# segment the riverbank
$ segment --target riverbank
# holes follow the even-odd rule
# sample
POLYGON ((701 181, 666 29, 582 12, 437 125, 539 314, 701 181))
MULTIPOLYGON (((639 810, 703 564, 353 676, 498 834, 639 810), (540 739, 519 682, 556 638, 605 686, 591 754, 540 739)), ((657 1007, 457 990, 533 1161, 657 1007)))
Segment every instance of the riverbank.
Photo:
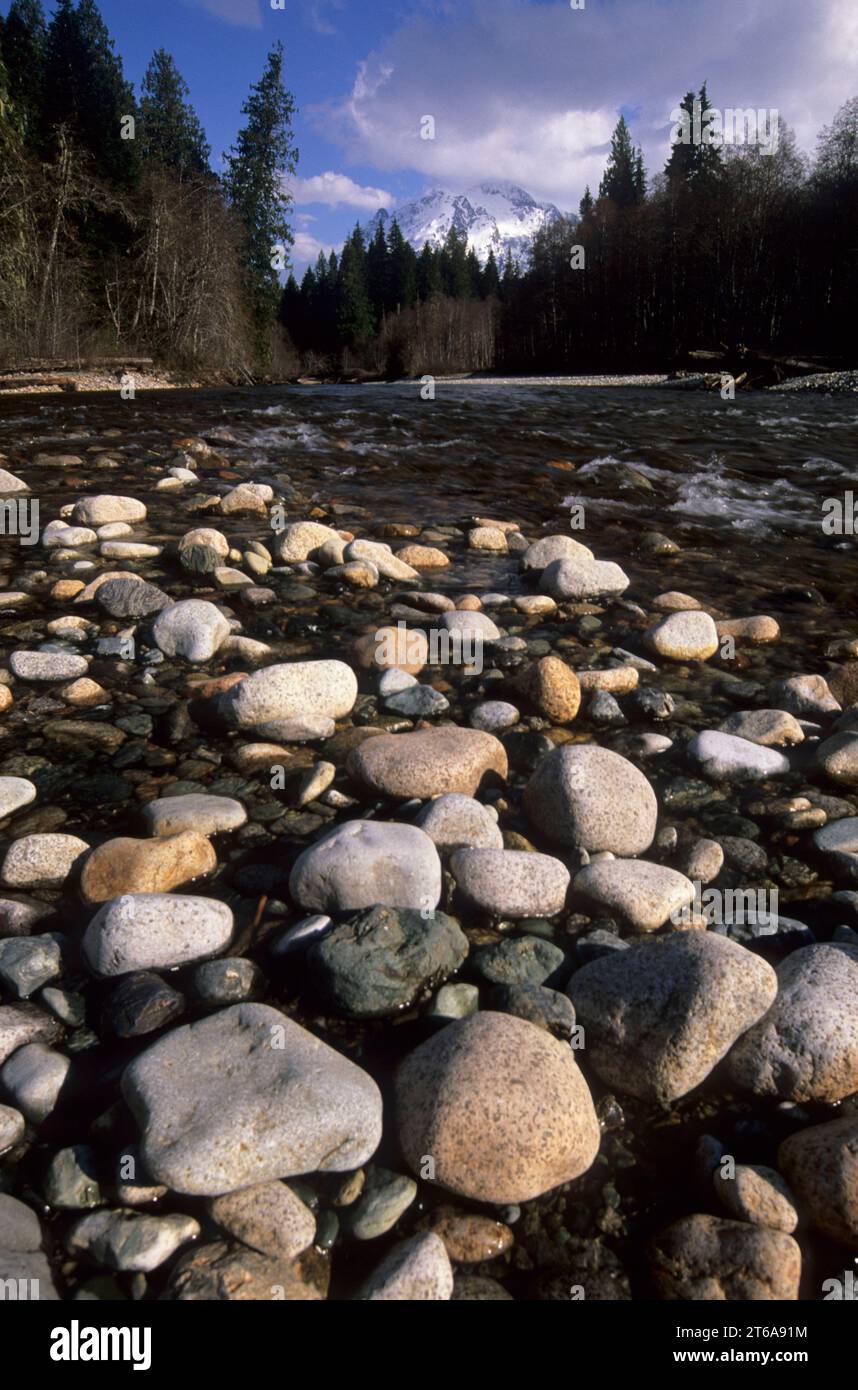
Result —
MULTIPOLYGON (((458 374, 389 381, 369 374, 326 380, 304 376, 281 381, 267 380, 257 385, 315 387, 327 385, 376 387, 409 385, 421 387, 430 379, 436 386, 490 387, 615 388, 619 389, 656 388, 718 392, 724 379, 721 375, 690 373, 597 374, 514 376, 483 374, 458 374)), ((17 396, 116 392, 131 398, 137 394, 156 391, 243 387, 254 384, 249 378, 241 380, 227 374, 210 372, 192 375, 155 368, 122 370, 76 370, 14 373, 14 385, 7 385, 0 374, 0 401, 17 396)), ((761 388, 736 383, 744 395, 760 390, 795 393, 858 394, 858 370, 811 374, 761 388)))

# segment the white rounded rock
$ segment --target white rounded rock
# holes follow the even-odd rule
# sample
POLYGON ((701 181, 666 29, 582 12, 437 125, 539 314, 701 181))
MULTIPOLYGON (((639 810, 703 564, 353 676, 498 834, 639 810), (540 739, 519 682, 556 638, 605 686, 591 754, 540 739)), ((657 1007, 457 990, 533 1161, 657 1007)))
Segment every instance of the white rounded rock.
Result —
POLYGON ((290 874, 290 895, 303 909, 323 913, 351 911, 378 905, 414 909, 435 909, 441 897, 441 865, 437 850, 429 836, 416 826, 372 821, 350 821, 336 827, 299 856, 290 874))
POLYGON ((214 604, 201 600, 189 599, 170 605, 159 612, 154 622, 152 631, 157 646, 165 655, 184 658, 193 662, 205 662, 212 658, 229 635, 230 629, 228 621, 214 604))
POLYGON ((233 913, 226 904, 214 899, 165 893, 129 893, 105 903, 90 922, 83 937, 83 953, 92 972, 100 977, 110 977, 146 969, 167 969, 213 956, 227 947, 233 935, 233 913))

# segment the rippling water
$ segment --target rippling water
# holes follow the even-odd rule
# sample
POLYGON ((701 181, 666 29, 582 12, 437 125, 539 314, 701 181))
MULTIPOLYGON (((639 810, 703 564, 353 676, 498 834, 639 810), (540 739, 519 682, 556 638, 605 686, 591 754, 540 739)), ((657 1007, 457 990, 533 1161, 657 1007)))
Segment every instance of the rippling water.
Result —
MULTIPOLYGON (((737 614, 764 606, 777 617, 794 610, 795 593, 783 605, 784 588, 815 585, 835 607, 834 622, 851 612, 858 546, 854 538, 823 535, 824 499, 842 496, 858 477, 858 400, 754 393, 726 403, 716 395, 659 390, 438 384, 435 401, 422 401, 417 384, 153 393, 128 402, 109 396, 7 399, 0 425, 0 452, 8 453, 12 469, 40 450, 122 446, 131 466, 103 477, 107 491, 135 490, 150 505, 150 525, 169 537, 186 530, 186 516, 165 494, 151 493, 144 465, 169 456, 176 438, 227 428, 235 441, 217 445, 234 469, 262 481, 287 472, 299 488, 321 502, 366 508, 367 521, 455 521, 479 512, 567 531, 572 504, 584 503, 587 529, 580 535, 601 557, 621 560, 637 583, 684 588, 737 614), (683 547, 680 559, 645 563, 633 554, 642 529, 664 530, 683 547)), ((57 505, 78 495, 75 480, 56 471, 46 475, 46 491, 57 505)), ((444 576, 448 584, 465 582, 481 561, 472 556, 444 576)), ((517 565, 509 561, 508 588, 517 587, 517 565)))

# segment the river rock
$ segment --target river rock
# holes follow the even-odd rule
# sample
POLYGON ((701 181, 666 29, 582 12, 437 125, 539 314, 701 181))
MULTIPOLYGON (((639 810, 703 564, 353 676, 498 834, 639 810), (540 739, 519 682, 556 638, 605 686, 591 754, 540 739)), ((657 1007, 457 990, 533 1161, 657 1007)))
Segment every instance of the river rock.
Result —
POLYGON ((669 614, 644 633, 644 644, 654 654, 675 661, 706 661, 718 651, 718 635, 714 621, 709 614, 699 610, 685 610, 669 614))
POLYGON ((20 809, 34 801, 36 797, 36 786, 26 778, 7 776, 0 776, 0 819, 10 816, 20 809))
POLYGON ((449 727, 442 727, 397 735, 382 735, 366 740, 351 753, 347 764, 350 774, 374 791, 390 797, 427 799, 450 792, 473 796, 487 777, 506 778, 508 771, 507 757, 502 744, 493 736, 478 730, 449 727))
MULTIPOLYGON (((569 974, 564 952, 552 943, 536 936, 522 936, 513 938, 505 938, 480 947, 473 955, 472 968, 484 982, 500 985, 539 985, 559 975, 562 980, 569 974)), ((502 1012, 518 1012, 515 1010, 502 1010, 502 1012)))
POLYGON ((581 700, 581 688, 577 675, 557 656, 546 656, 529 666, 513 679, 512 686, 538 713, 556 724, 570 723, 578 713, 581 700))
POLYGON ((796 1228, 799 1218, 793 1195, 779 1173, 770 1168, 760 1165, 736 1164, 733 1177, 723 1176, 720 1166, 715 1169, 713 1179, 715 1192, 728 1210, 736 1219, 791 1234, 796 1228))
POLYGON ((817 764, 821 772, 833 782, 846 786, 858 785, 858 733, 851 731, 842 731, 827 739, 819 745, 816 755, 817 764))
POLYGON ((11 888, 59 887, 63 885, 82 856, 88 852, 89 846, 76 836, 54 833, 26 835, 12 843, 6 853, 0 874, 4 883, 11 888))
POLYGON ((417 1185, 412 1178, 372 1164, 367 1173, 365 1182, 357 1201, 346 1211, 346 1224, 349 1234, 359 1240, 375 1239, 387 1233, 413 1202, 417 1194, 417 1185))
POLYGON ((210 1214, 215 1223, 231 1236, 263 1254, 276 1258, 292 1259, 312 1245, 316 1230, 316 1217, 286 1183, 276 1181, 263 1183, 217 1197, 209 1203, 210 1214))
POLYGON ((591 909, 599 916, 619 916, 637 931, 654 931, 663 925, 674 912, 678 912, 694 900, 694 883, 677 871, 661 865, 633 859, 616 859, 588 864, 575 877, 573 887, 576 898, 580 898, 584 912, 591 909))
POLYGON ((87 658, 72 653, 44 651, 30 651, 20 650, 12 653, 9 660, 10 669, 17 679, 34 682, 55 682, 69 680, 86 675, 89 663, 87 658))
POLYGON ((520 719, 519 710, 512 704, 502 701, 482 701, 471 710, 469 720, 471 727, 487 732, 497 734, 518 723, 520 719))
POLYGON ((705 730, 692 738, 688 744, 688 755, 691 762, 702 770, 705 775, 715 781, 745 782, 766 780, 786 774, 790 769, 789 758, 775 750, 733 735, 713 730, 705 730))
POLYGON ((48 1118, 55 1108, 71 1067, 71 1061, 67 1056, 39 1042, 32 1042, 20 1047, 0 1066, 0 1083, 14 1105, 32 1125, 38 1125, 48 1118))
POLYGON ((167 796, 146 805, 142 811, 142 817, 149 833, 156 837, 170 836, 188 830, 194 830, 205 836, 236 829, 247 822, 247 814, 243 805, 233 798, 208 794, 193 793, 179 796, 167 796))
POLYGON ((548 839, 560 844, 577 846, 590 852, 608 851, 622 856, 640 854, 650 847, 655 834, 657 811, 656 797, 647 779, 632 763, 612 751, 593 745, 567 745, 556 749, 543 758, 525 788, 524 801, 529 820, 548 839))
POLYGON ((279 558, 286 564, 300 563, 314 557, 316 552, 328 542, 340 542, 341 538, 334 529, 314 522, 303 521, 288 524, 284 529, 280 538, 278 548, 279 558))
POLYGON ((16 1296, 8 1292, 10 1280, 19 1298, 43 1301, 58 1301, 59 1296, 54 1286, 51 1268, 41 1248, 41 1230, 38 1217, 31 1207, 3 1191, 0 1195, 0 1287, 4 1288, 5 1298, 16 1296))
POLYGON ((220 509, 223 515, 244 514, 253 514, 264 517, 268 516, 268 505, 273 501, 274 493, 270 485, 249 482, 245 482, 236 486, 220 499, 220 509))
POLYGON ((189 599, 173 604, 161 610, 154 622, 152 630, 154 639, 159 649, 169 656, 180 657, 196 663, 210 661, 229 635, 230 629, 227 620, 215 605, 204 600, 189 599))
POLYGON ((719 875, 724 863, 724 851, 721 845, 715 840, 705 838, 695 841, 682 858, 681 871, 692 883, 709 884, 719 875))
POLYGON ((734 1046, 727 1061, 733 1084, 757 1094, 798 1102, 836 1103, 858 1090, 858 948, 839 943, 812 945, 793 952, 777 967, 778 995, 768 1012, 734 1046))
POLYGON ((177 1213, 156 1216, 122 1208, 103 1210, 84 1216, 73 1226, 66 1239, 66 1247, 72 1255, 86 1254, 98 1264, 119 1271, 149 1272, 164 1264, 180 1246, 197 1237, 200 1232, 199 1222, 189 1216, 177 1213))
POLYGON ((680 932, 607 954, 585 965, 573 975, 567 988, 579 1024, 585 1028, 587 1061, 606 1084, 638 1098, 668 1104, 692 1091, 724 1057, 738 1037, 760 1019, 775 999, 778 980, 772 967, 743 947, 707 931, 680 932))
POLYGON ((786 710, 800 719, 826 722, 832 715, 840 712, 841 706, 832 693, 824 677, 820 675, 800 675, 774 682, 767 692, 773 707, 786 710))
POLYGON ((407 1055, 396 1073, 395 1088, 400 1146, 413 1172, 421 1174, 427 1154, 434 1159, 434 1182, 466 1198, 500 1204, 527 1201, 581 1175, 592 1165, 600 1145, 599 1127, 589 1090, 570 1049, 536 1026, 513 1016, 486 1011, 450 1024, 407 1055))
POLYGON ((141 1152, 149 1174, 178 1193, 217 1196, 259 1183, 305 1173, 354 1170, 373 1156, 381 1135, 382 1103, 377 1085, 365 1072, 276 1009, 260 1004, 239 1004, 167 1034, 131 1063, 122 1077, 122 1091, 142 1129, 141 1152))
POLYGON ((21 999, 28 998, 40 988, 62 973, 61 944, 63 937, 49 935, 13 937, 0 940, 0 980, 13 995, 21 999))
POLYGON ((216 954, 229 944, 233 931, 233 914, 228 905, 214 899, 165 893, 141 891, 126 893, 105 903, 92 919, 83 937, 83 951, 92 972, 101 977, 121 975, 134 971, 171 968, 216 954))
POLYGON ((580 600, 590 598, 610 597, 621 594, 628 588, 630 580, 618 564, 608 561, 588 560, 579 558, 571 559, 554 560, 545 568, 540 579, 541 586, 554 600, 580 600))
POLYGON ((453 1289, 453 1271, 444 1243, 436 1233, 414 1235, 394 1248, 375 1270, 357 1296, 360 1301, 446 1301, 451 1298, 453 1289))
POLYGON ((500 848, 461 848, 453 853, 450 863, 451 871, 459 888, 472 905, 495 916, 517 918, 540 916, 550 917, 563 910, 570 881, 569 871, 561 861, 548 855, 500 848))
POLYGON ((439 901, 441 892, 441 866, 436 848, 428 836, 416 826, 363 820, 340 824, 302 853, 295 863, 290 876, 290 894, 296 903, 306 909, 326 913, 357 910, 377 905, 392 907, 433 909, 439 901))
POLYGON ((81 499, 75 504, 72 514, 72 520, 75 525, 87 527, 99 527, 112 522, 140 523, 146 520, 147 512, 146 506, 136 498, 103 494, 81 499))
POLYGON ((214 872, 217 867, 217 857, 209 839, 193 830, 176 835, 152 840, 121 838, 108 841, 92 851, 82 870, 80 885, 81 896, 88 905, 98 905, 125 894, 166 893, 214 872))
POLYGON ((420 579, 419 573, 413 566, 396 557, 386 545, 364 539, 360 539, 350 542, 345 551, 346 562, 357 561, 369 561, 383 577, 400 582, 420 579))
POLYGON ((798 744, 804 741, 804 731, 796 718, 787 711, 770 709, 740 711, 728 717, 719 727, 719 731, 767 747, 779 747, 798 744))
POLYGON ((503 849, 503 836, 498 823, 497 812, 472 798, 459 793, 449 793, 431 800, 419 813, 416 823, 433 842, 441 855, 459 848, 503 849))
POLYGON ((171 605, 172 601, 169 596, 155 585, 143 581, 122 578, 111 580, 99 587, 96 597, 97 604, 104 612, 117 619, 131 618, 136 619, 145 617, 158 612, 171 605))
POLYGON ((12 1107, 0 1104, 0 1157, 20 1143, 26 1130, 26 1122, 22 1114, 12 1107))
POLYGON ((191 1249, 181 1256, 173 1268, 163 1298, 172 1301, 318 1301, 326 1298, 329 1279, 329 1265, 319 1251, 310 1248, 292 1260, 272 1257, 240 1245, 214 1241, 191 1249))
POLYGON ((542 572, 553 562, 566 559, 574 561, 593 562, 595 558, 591 550, 567 534, 559 534, 545 537, 531 544, 523 554, 521 560, 524 571, 542 572))
POLYGON ((54 1043, 62 1036, 63 1030, 58 1020, 44 1010, 26 1001, 0 1006, 0 1064, 4 1063, 15 1051, 32 1042, 54 1043))
POLYGON ((674 1222, 655 1237, 650 1246, 650 1271, 658 1298, 685 1301, 725 1301, 794 1300, 798 1298, 801 1269, 801 1250, 793 1238, 783 1232, 704 1214, 694 1214, 674 1222))
POLYGON ((307 955, 311 976, 319 992, 338 1011, 359 1018, 387 1017, 406 1007, 457 970, 468 954, 468 943, 457 922, 441 912, 428 913, 378 906, 354 915, 311 943, 307 955))
POLYGON ((252 728, 280 721, 315 719, 340 719, 351 711, 357 697, 357 681, 353 671, 343 662, 334 659, 273 665, 256 671, 235 685, 221 697, 220 708, 228 722, 239 728, 252 728))
POLYGON ((459 638, 478 642, 499 640, 501 634, 492 620, 484 613, 459 609, 443 613, 440 618, 440 626, 451 634, 453 648, 455 652, 455 639, 459 638))
POLYGON ((832 1239, 854 1248, 858 1239, 858 1115, 852 1114, 826 1123, 812 1126, 791 1135, 781 1143, 778 1153, 778 1167, 808 1213, 814 1226, 832 1239))
POLYGON ((179 542, 178 555, 182 567, 192 573, 211 574, 229 558, 230 546, 226 537, 219 531, 209 528, 195 528, 183 536, 179 542))

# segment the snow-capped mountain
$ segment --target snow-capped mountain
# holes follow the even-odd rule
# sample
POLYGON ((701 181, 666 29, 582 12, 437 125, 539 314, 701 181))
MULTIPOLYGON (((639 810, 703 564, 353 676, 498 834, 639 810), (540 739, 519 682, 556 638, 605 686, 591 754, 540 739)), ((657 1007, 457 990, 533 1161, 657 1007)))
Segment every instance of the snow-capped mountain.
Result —
POLYGON ((363 229, 367 238, 372 238, 379 223, 386 230, 395 217, 405 238, 419 254, 426 242, 434 247, 442 245, 452 226, 466 234, 469 248, 473 248, 482 264, 492 249, 501 268, 509 254, 517 265, 525 261, 533 237, 542 227, 564 216, 554 204, 539 202, 518 185, 505 181, 493 181, 472 187, 459 194, 440 188, 431 190, 421 197, 390 211, 381 209, 363 229))

